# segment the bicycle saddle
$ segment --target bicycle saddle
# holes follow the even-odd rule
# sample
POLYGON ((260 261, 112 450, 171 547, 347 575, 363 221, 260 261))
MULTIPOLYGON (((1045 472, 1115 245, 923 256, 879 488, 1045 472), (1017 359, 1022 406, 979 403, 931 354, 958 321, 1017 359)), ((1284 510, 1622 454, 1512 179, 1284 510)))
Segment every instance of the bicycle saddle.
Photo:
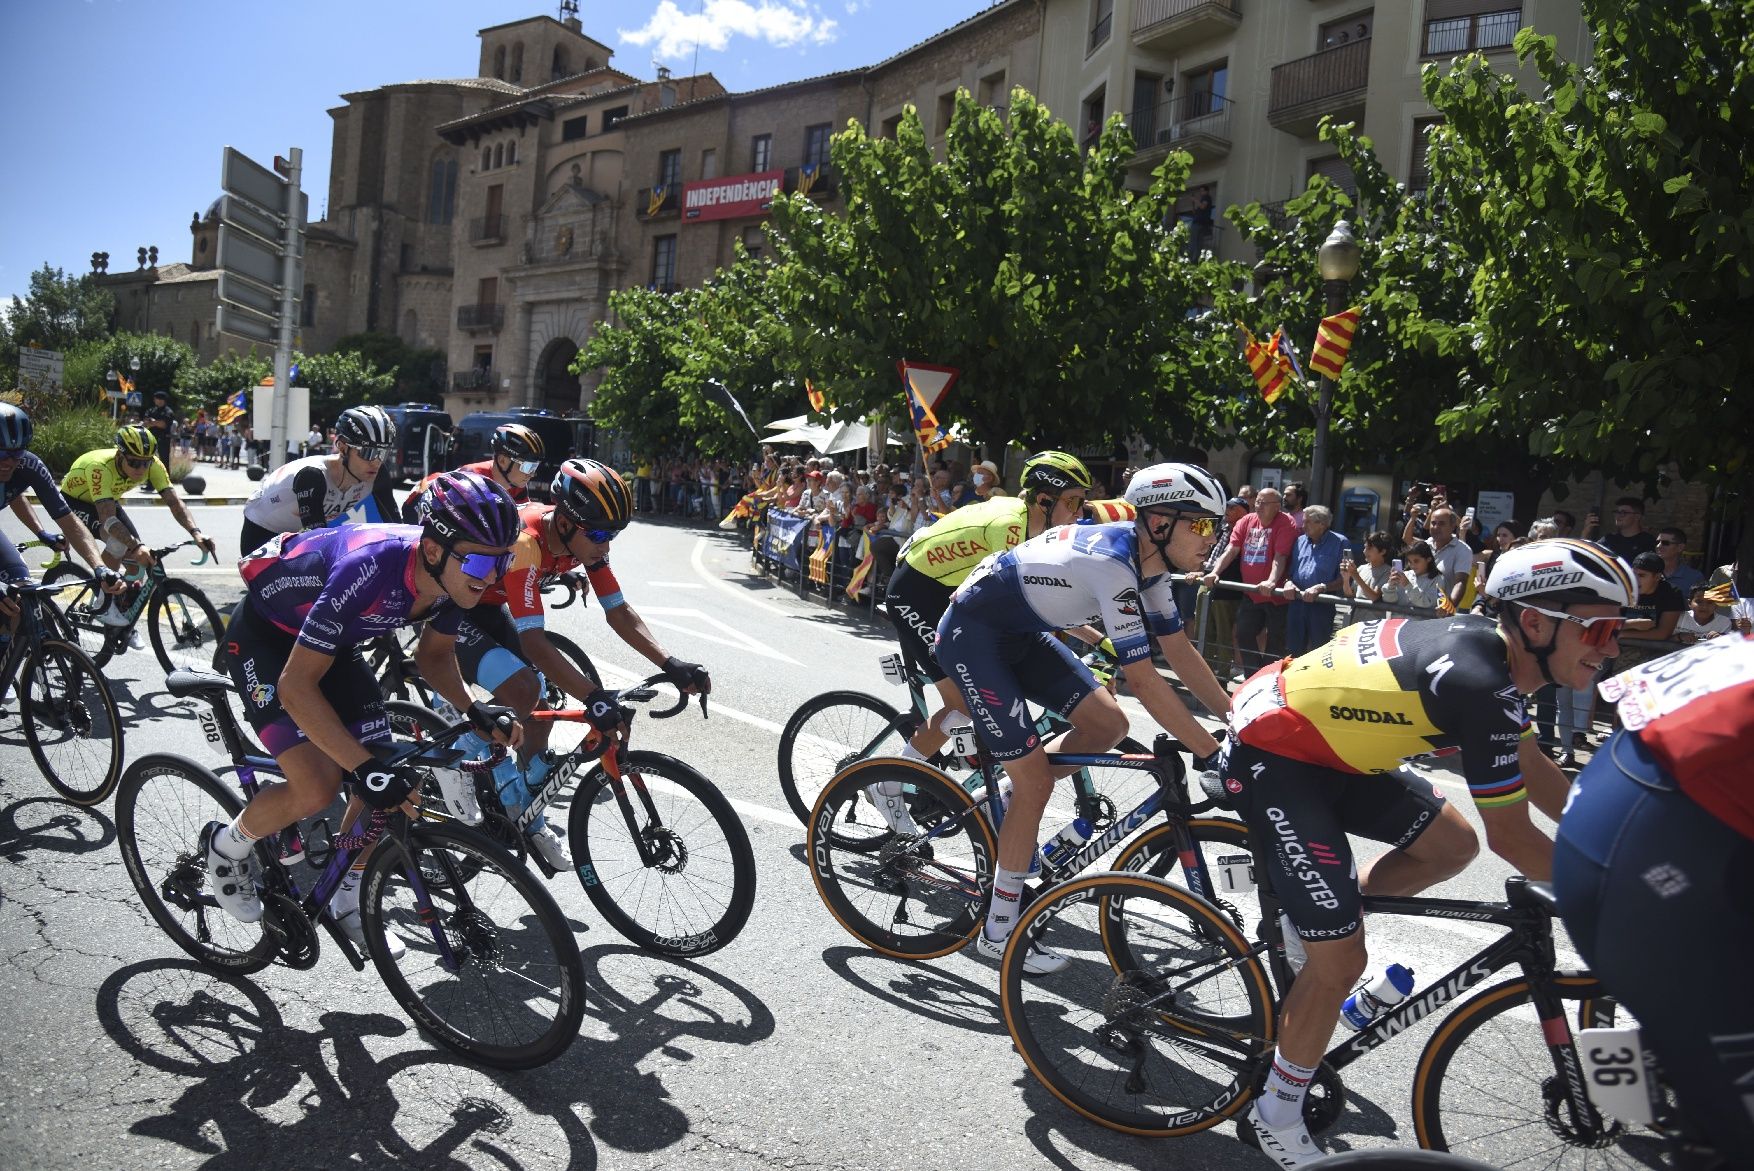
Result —
POLYGON ((226 676, 212 671, 183 669, 175 669, 166 674, 166 688, 171 695, 179 698, 196 697, 208 699, 217 698, 227 692, 237 692, 236 685, 226 676))

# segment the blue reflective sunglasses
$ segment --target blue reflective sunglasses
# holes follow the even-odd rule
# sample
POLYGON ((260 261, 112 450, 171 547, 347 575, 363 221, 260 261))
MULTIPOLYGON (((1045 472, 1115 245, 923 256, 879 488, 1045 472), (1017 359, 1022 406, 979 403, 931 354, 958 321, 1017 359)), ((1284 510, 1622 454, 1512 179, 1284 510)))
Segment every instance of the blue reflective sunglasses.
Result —
POLYGON ((9 460, 15 460, 20 458, 26 453, 27 449, 16 449, 12 450, 0 450, 0 461, 9 460))
POLYGON ((517 461, 517 465, 524 474, 534 475, 540 468, 541 464, 541 460, 524 460, 517 461))
POLYGON ((500 554, 471 553, 459 555, 459 561, 462 572, 467 576, 477 580, 485 581, 493 577, 502 576, 509 569, 514 555, 510 551, 500 554))
POLYGON ((596 543, 605 544, 611 542, 622 530, 592 529, 581 530, 588 539, 596 543))

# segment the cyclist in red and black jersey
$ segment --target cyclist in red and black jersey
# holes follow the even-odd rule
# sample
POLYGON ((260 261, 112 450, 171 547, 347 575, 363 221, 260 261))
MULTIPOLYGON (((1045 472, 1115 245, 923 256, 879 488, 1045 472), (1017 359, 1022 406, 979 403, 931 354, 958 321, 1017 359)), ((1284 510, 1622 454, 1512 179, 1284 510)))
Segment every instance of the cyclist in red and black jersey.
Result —
MULTIPOLYGON (((583 566, 590 588, 602 603, 607 623, 625 643, 661 669, 686 692, 711 691, 706 669, 668 654, 625 598, 609 564, 609 544, 632 519, 632 497, 617 472, 594 460, 572 459, 564 461, 551 486, 552 505, 530 504, 520 510, 522 529, 513 547, 513 564, 501 581, 491 586, 459 630, 457 652, 464 676, 523 717, 533 709, 542 692, 537 672, 592 709, 592 723, 607 733, 619 725, 621 715, 597 681, 584 675, 547 640, 541 589, 543 578, 583 566)), ((540 755, 547 742, 549 724, 538 720, 526 728, 520 758, 507 758, 495 772, 503 801, 515 817, 546 778, 549 765, 540 755)), ((572 867, 563 839, 539 816, 528 829, 529 842, 555 870, 572 867)))
POLYGON ((1754 721, 1754 638, 1716 638, 1604 680, 1599 690, 1618 710, 1623 724, 1575 779, 1555 846, 1553 886, 1565 924, 1581 957, 1638 1022, 1689 1124, 1733 1167, 1754 1153, 1754 999, 1747 996, 1754 963, 1754 721))
MULTIPOLYGON (((459 470, 474 472, 500 485, 521 505, 528 500, 527 487, 545 455, 545 445, 539 434, 525 424, 507 423, 496 428, 491 441, 491 454, 489 459, 463 465, 459 470)), ((421 502, 427 489, 440 473, 433 473, 417 483, 401 506, 404 523, 421 523, 421 502)))

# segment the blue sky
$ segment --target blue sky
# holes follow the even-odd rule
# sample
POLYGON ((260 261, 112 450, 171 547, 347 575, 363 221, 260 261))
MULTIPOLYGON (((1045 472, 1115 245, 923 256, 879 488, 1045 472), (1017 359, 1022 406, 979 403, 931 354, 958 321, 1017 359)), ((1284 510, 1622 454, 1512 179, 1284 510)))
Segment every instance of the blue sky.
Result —
MULTIPOLYGON (((28 289, 29 274, 46 262, 74 273, 88 271, 92 251, 109 251, 112 271, 132 268, 137 247, 157 244, 161 263, 189 260, 188 221, 217 196, 221 149, 230 144, 265 163, 295 144, 304 150, 304 183, 315 217, 327 191, 331 122, 326 112, 345 93, 405 80, 474 76, 478 60, 477 29, 537 15, 558 15, 558 5, 521 0, 295 0, 0 0, 0 94, 9 113, 0 132, 0 157, 8 160, 0 204, 0 305, 28 289)), ((986 0, 581 0, 583 31, 617 49, 611 64, 637 76, 652 77, 655 58, 684 73, 697 63, 735 91, 876 62, 989 6, 986 0)))

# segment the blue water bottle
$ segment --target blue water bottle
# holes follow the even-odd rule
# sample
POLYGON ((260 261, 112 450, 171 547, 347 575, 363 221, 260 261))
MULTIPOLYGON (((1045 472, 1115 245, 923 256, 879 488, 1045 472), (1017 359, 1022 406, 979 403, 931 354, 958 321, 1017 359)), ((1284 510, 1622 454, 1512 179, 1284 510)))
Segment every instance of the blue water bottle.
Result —
POLYGON ((1041 848, 1040 857, 1041 863, 1051 869, 1058 869, 1089 840, 1094 831, 1094 824, 1082 817, 1077 817, 1041 848))
POLYGON ((1414 987, 1413 971, 1399 964, 1392 964, 1372 984, 1355 992, 1345 1000, 1341 1008, 1341 1021, 1354 1030, 1362 1030, 1378 1017, 1404 1000, 1414 987))

